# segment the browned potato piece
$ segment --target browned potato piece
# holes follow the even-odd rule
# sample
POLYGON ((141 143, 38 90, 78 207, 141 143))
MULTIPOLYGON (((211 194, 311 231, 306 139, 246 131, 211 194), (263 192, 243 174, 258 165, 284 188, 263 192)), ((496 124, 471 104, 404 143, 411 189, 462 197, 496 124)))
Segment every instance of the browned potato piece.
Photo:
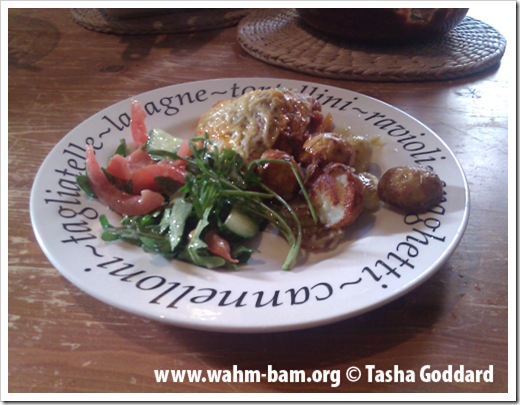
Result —
POLYGON ((336 229, 345 227, 353 223, 361 213, 363 209, 363 188, 362 183, 350 167, 340 163, 329 163, 323 168, 323 173, 318 176, 311 186, 309 195, 311 202, 317 213, 320 222, 327 228, 336 229))
POLYGON ((410 213, 419 213, 424 212, 441 202, 443 191, 443 187, 440 179, 434 172, 422 167, 402 166, 389 169, 381 178, 378 185, 378 194, 380 199, 384 202, 410 213))
MULTIPOLYGON (((297 179, 293 171, 289 165, 282 163, 274 162, 270 162, 259 166, 258 171, 257 171, 263 183, 286 200, 290 199, 297 193, 299 186, 297 179)), ((282 160, 291 163, 299 174, 299 168, 293 157, 286 152, 275 149, 268 149, 261 155, 261 159, 269 159, 282 160)))
MULTIPOLYGON (((318 221, 316 224, 309 209, 307 201, 300 195, 289 202, 291 208, 298 218, 301 226, 302 237, 301 244, 302 248, 314 252, 325 251, 334 249, 340 242, 344 233, 344 229, 333 229, 325 227, 318 221)), ((296 233, 297 228, 289 211, 282 207, 281 213, 293 227, 296 233)))
POLYGON ((333 162, 342 163, 348 165, 352 165, 355 158, 355 152, 351 144, 341 137, 337 136, 333 133, 322 133, 313 136, 304 143, 302 150, 299 155, 298 159, 302 164, 307 165, 312 163, 325 164, 333 162))

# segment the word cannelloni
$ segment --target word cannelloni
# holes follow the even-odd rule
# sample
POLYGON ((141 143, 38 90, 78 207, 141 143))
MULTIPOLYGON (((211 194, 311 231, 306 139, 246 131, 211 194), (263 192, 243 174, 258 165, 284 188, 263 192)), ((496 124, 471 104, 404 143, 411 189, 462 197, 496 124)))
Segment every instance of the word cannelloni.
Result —
MULTIPOLYGON (((170 279, 162 275, 157 275, 146 269, 138 268, 133 264, 125 262, 122 258, 115 257, 98 263, 96 267, 110 276, 132 285, 140 291, 146 291, 149 296, 148 303, 152 305, 159 305, 169 309, 179 309, 186 305, 198 305, 210 303, 217 307, 252 308, 258 309, 278 307, 289 307, 305 305, 315 305, 342 295, 348 298, 350 289, 363 282, 374 282, 385 290, 394 280, 411 277, 416 266, 414 260, 420 260, 421 249, 426 248, 432 243, 445 243, 445 237, 438 231, 443 227, 440 218, 445 211, 440 204, 424 215, 410 214, 404 217, 404 223, 411 227, 409 233, 390 251, 383 257, 375 261, 373 266, 365 266, 359 269, 351 269, 343 281, 332 283, 325 280, 307 285, 301 285, 290 289, 242 290, 220 289, 207 286, 200 286, 170 279)), ((90 267, 85 271, 92 271, 90 267)))
MULTIPOLYGON (((166 308, 177 309, 186 304, 205 304, 211 302, 218 307, 226 307, 230 306, 238 308, 246 307, 262 308, 267 307, 290 306, 306 304, 312 302, 317 302, 329 299, 335 293, 332 285, 326 282, 321 282, 311 285, 283 290, 257 291, 239 291, 196 286, 169 279, 163 276, 155 275, 144 269, 136 269, 134 265, 124 262, 118 258, 112 261, 99 263, 96 268, 106 270, 108 275, 117 278, 122 282, 131 283, 139 290, 149 292, 149 304, 166 306, 166 308)), ((86 271, 92 271, 88 267, 86 271)))

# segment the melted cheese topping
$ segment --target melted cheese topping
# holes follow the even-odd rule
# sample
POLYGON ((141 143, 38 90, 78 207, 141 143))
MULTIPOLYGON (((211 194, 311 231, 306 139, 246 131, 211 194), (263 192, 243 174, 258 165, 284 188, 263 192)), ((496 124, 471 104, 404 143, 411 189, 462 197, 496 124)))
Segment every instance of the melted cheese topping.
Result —
POLYGON ((202 136, 207 132, 209 137, 221 150, 225 148, 232 149, 238 153, 247 161, 259 158, 264 151, 273 147, 278 138, 284 131, 291 130, 295 116, 295 110, 305 110, 306 114, 300 114, 300 116, 308 115, 305 119, 307 126, 312 108, 311 102, 304 98, 297 100, 293 93, 283 91, 276 89, 251 91, 238 98, 219 102, 209 111, 201 116, 197 128, 197 135, 202 136))

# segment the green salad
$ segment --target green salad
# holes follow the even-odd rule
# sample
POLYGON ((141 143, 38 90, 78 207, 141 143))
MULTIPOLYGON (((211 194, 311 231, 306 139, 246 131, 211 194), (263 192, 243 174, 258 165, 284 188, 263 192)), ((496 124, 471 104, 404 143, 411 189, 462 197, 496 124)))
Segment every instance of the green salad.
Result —
MULTIPOLYGON (((156 208, 138 215, 128 214, 117 209, 115 203, 124 200, 140 202, 147 196, 134 188, 138 176, 130 177, 112 172, 110 161, 106 169, 102 169, 103 179, 97 169, 95 157, 87 155, 87 174, 76 179, 83 190, 123 215, 119 224, 111 224, 105 215, 100 216, 103 231, 101 237, 104 241, 111 242, 119 240, 138 245, 145 251, 159 254, 170 259, 178 259, 211 269, 224 267, 233 268, 248 261, 255 250, 247 243, 269 225, 277 228, 289 244, 289 250, 282 268, 288 270, 294 267, 301 245, 302 233, 300 221, 291 206, 280 196, 260 181, 256 168, 274 160, 258 159, 246 164, 238 153, 230 149, 218 150, 207 136, 184 141, 158 129, 154 129, 149 132, 147 141, 138 148, 139 153, 146 153, 150 161, 145 166, 156 193, 164 198, 156 208), (182 174, 180 178, 164 175, 165 170, 154 172, 167 165, 174 167, 182 174), (184 144, 184 152, 180 152, 184 144)), ((132 156, 123 140, 111 159, 127 163, 132 156)), ((313 218, 317 221, 316 216, 298 172, 292 168, 313 218)), ((280 164, 293 165, 283 160, 275 161, 280 164)))

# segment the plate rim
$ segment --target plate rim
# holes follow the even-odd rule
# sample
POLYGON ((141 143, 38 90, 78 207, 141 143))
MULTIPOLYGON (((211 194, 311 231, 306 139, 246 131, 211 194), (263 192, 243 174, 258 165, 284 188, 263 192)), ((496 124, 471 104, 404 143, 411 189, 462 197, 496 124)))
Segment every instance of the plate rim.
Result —
POLYGON ((71 129, 55 144, 42 161, 33 182, 30 195, 29 207, 31 224, 38 243, 48 260, 58 272, 62 276, 84 293, 106 304, 114 307, 124 312, 170 325, 195 330, 230 333, 255 333, 278 332, 307 329, 330 324, 352 318, 379 308, 403 296, 422 285, 436 273, 453 254, 459 245, 465 232, 469 220, 471 200, 469 187, 465 172, 455 154, 447 144, 437 133, 410 114, 386 102, 359 92, 310 80, 269 77, 229 77, 212 79, 191 81, 164 86, 149 90, 118 101, 94 113, 71 129), (284 83, 312 84, 360 96, 374 103, 380 104, 412 120, 414 124, 426 129, 435 137, 436 141, 441 143, 457 168, 464 186, 464 201, 463 213, 453 238, 449 245, 436 260, 427 267, 417 276, 398 288, 393 290, 392 294, 371 304, 352 311, 303 322, 289 322, 266 326, 254 325, 239 326, 220 324, 207 324, 199 322, 188 322, 181 318, 166 318, 140 308, 130 308, 102 295, 85 288, 78 277, 74 277, 74 273, 62 269, 58 258, 51 254, 40 229, 35 225, 35 207, 37 198, 35 189, 45 175, 43 168, 50 160, 54 152, 72 135, 99 115, 135 98, 143 98, 148 97, 161 90, 186 86, 190 87, 200 83, 208 86, 233 80, 242 82, 271 81, 278 81, 284 83))

